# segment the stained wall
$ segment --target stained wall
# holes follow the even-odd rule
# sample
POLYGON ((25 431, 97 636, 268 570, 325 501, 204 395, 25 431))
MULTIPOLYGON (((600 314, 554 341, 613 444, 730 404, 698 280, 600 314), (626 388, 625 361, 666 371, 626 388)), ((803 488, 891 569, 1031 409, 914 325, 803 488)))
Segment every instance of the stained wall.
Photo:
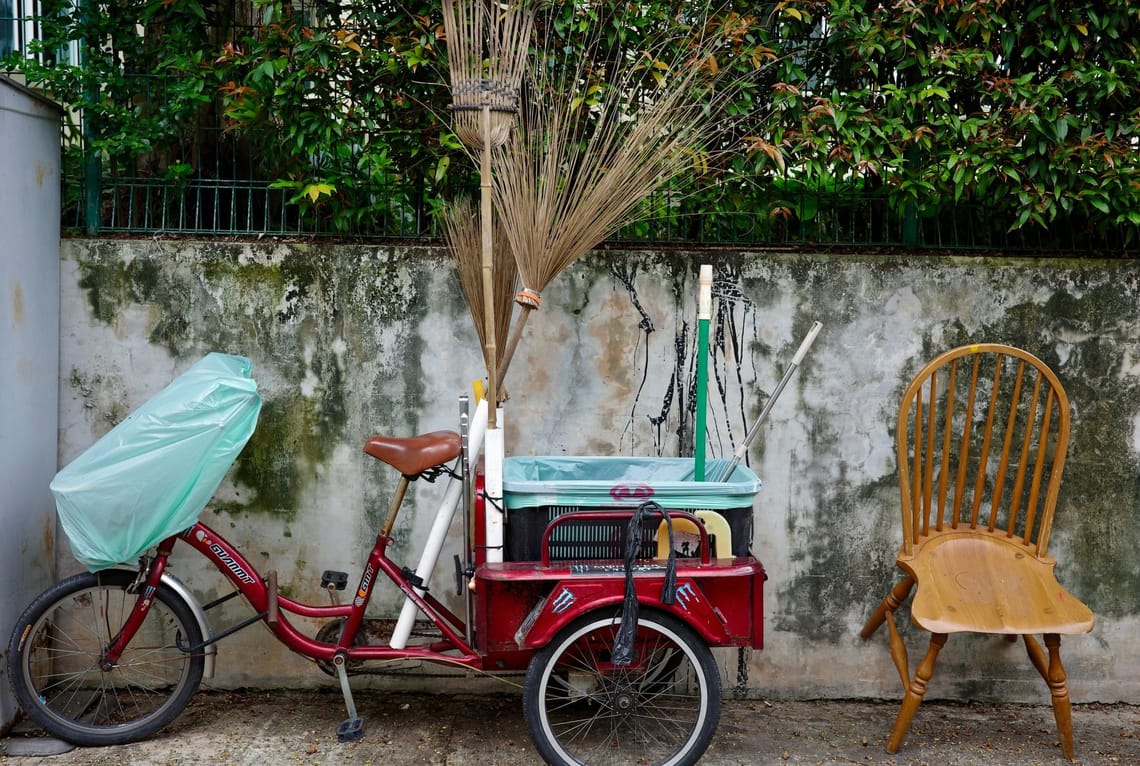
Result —
MULTIPOLYGON (((754 551, 767 568, 764 651, 721 655, 727 683, 758 697, 897 697, 899 683, 881 634, 865 643, 857 630, 894 580, 899 530, 892 431, 899 395, 912 374, 935 353, 967 341, 1004 341, 1027 348, 1055 367, 1074 402, 1073 442, 1051 547, 1061 582, 1090 605, 1099 619, 1093 634, 1065 639, 1064 655, 1075 700, 1140 702, 1139 529, 1135 522, 1140 486, 1140 276, 1133 262, 816 254, 648 252, 599 252, 572 267, 545 290, 507 379, 506 438, 509 455, 691 455, 697 269, 712 262, 716 275, 708 421, 711 458, 735 450, 813 320, 824 322, 823 331, 748 456, 764 484, 755 507, 754 551)), ((66 463, 207 351, 250 356, 265 404, 257 432, 203 517, 266 569, 276 568, 286 594, 318 600, 321 570, 359 571, 394 484, 392 473, 360 451, 365 438, 376 433, 404 435, 457 426, 458 398, 481 373, 481 355, 450 263, 439 249, 411 247, 75 239, 63 243, 60 461, 66 463)), ((1046 701, 1049 694, 1018 645, 987 637, 954 637, 941 655, 930 697, 1046 701)), ((223 640, 215 686, 303 686, 334 682, 254 628, 223 640)), ((396 558, 413 566, 441 489, 416 485, 396 533, 396 558)), ((205 602, 224 593, 222 580, 186 552, 175 561, 176 571, 205 602)), ((479 678, 413 670, 410 675, 370 679, 375 685, 482 687, 479 678)), ((449 548, 434 578, 436 594, 454 601, 449 548)), ((377 616, 395 616, 400 601, 391 587, 379 594, 377 616)), ((241 606, 225 607, 216 616, 216 629, 247 616, 241 606)), ((915 661, 926 645, 918 631, 905 631, 915 661)), ((58 557, 61 571, 77 568, 63 543, 58 557)))

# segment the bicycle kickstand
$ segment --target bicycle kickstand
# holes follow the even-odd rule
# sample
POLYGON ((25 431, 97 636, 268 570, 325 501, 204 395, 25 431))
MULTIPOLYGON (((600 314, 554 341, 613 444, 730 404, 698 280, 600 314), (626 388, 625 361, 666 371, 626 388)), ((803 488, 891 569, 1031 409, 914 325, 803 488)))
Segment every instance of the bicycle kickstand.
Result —
POLYGON ((358 716, 347 676, 346 665, 346 659, 343 654, 338 654, 333 658, 333 663, 336 668, 348 713, 348 718, 337 726, 337 734, 338 742, 343 743, 358 740, 364 736, 364 721, 362 717, 358 716))

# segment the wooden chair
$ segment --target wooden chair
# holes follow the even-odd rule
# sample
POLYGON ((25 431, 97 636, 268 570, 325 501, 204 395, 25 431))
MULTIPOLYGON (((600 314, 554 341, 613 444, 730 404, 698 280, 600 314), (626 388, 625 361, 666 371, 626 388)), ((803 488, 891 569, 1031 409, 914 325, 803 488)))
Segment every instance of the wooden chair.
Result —
POLYGON ((1069 401, 1056 375, 1036 357, 1020 349, 1000 344, 977 344, 953 349, 933 359, 918 373, 903 394, 896 431, 903 539, 896 563, 905 575, 876 609, 860 633, 866 639, 887 621, 890 651, 906 692, 886 749, 897 752, 926 691, 939 652, 950 633, 969 632, 1022 636, 1031 662, 1049 686, 1063 753, 1071 761, 1074 756, 1070 700, 1060 653, 1060 635, 1085 633, 1093 629, 1093 613, 1058 584, 1053 572, 1055 561, 1046 555, 1069 440, 1070 414, 1069 401), (928 650, 911 678, 905 648, 892 615, 917 585, 910 615, 914 624, 932 633, 928 650), (1048 656, 1034 637, 1042 633, 1048 656))

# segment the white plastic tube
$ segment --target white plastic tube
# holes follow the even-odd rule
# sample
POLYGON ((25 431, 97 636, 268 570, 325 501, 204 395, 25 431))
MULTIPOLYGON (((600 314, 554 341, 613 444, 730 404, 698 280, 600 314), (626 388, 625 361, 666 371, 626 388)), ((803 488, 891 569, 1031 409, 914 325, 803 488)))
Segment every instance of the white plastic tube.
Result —
POLYGON ((502 426, 503 409, 499 408, 497 415, 498 428, 486 431, 485 466, 485 490, 486 500, 484 508, 485 526, 486 561, 490 563, 501 562, 503 558, 504 530, 504 515, 502 510, 503 490, 503 472, 505 452, 504 433, 502 426))
MULTIPOLYGON (((452 477, 448 482, 443 499, 438 509, 415 571, 416 576, 426 585, 434 569, 452 523, 455 511, 460 506, 463 495, 463 481, 452 477)), ((469 436, 470 464, 474 465, 480 453, 487 430, 488 410, 487 402, 484 398, 478 405, 470 424, 469 436)), ((406 648, 419 608, 410 598, 406 598, 390 641, 390 648, 401 649, 406 648)), ((415 592, 422 596, 426 589, 416 587, 415 592)))

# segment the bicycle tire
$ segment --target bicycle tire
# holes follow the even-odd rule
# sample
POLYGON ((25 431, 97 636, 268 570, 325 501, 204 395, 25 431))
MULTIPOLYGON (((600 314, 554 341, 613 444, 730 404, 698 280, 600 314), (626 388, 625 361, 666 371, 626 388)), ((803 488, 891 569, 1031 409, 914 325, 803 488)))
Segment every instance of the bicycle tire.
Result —
POLYGON ((528 669, 523 691, 524 717, 537 749, 546 762, 555 766, 629 764, 652 764, 656 766, 690 766, 698 761, 712 740, 720 717, 722 686, 718 667, 708 646, 684 622, 667 614, 643 611, 638 619, 634 660, 629 666, 614 666, 608 660, 621 615, 607 611, 588 614, 570 624, 534 656, 528 669))
POLYGON ((36 723, 56 737, 81 746, 116 745, 143 739, 168 725, 181 713, 202 681, 204 655, 183 653, 175 643, 179 639, 185 647, 201 643, 201 632, 192 610, 174 590, 160 584, 148 615, 119 660, 109 671, 100 668, 100 658, 111 637, 118 632, 138 597, 128 592, 136 573, 124 570, 108 570, 96 573, 84 573, 62 580, 37 597, 19 617, 9 644, 8 673, 19 706, 36 723))

